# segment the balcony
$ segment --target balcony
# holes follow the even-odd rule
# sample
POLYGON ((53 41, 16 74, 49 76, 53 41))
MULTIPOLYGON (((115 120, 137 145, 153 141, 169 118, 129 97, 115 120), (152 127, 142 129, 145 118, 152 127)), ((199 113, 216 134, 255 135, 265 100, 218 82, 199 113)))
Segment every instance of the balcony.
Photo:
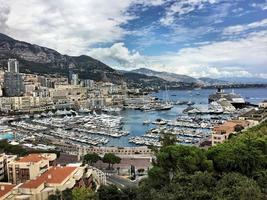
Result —
POLYGON ((82 178, 83 174, 83 170, 81 169, 79 169, 74 175, 74 179, 76 180, 80 180, 82 178))
POLYGON ((75 186, 76 182, 76 180, 72 178, 71 178, 61 186, 58 188, 60 191, 64 191, 64 190, 73 188, 75 186))

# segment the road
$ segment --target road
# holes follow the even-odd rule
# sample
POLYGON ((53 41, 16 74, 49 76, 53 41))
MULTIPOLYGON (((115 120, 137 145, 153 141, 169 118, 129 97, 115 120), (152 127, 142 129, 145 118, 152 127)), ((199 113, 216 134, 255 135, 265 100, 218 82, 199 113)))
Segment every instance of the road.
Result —
POLYGON ((107 180, 108 184, 113 184, 120 188, 131 187, 135 187, 139 184, 138 183, 137 181, 133 182, 127 179, 119 177, 118 175, 109 175, 111 176, 107 176, 107 180))

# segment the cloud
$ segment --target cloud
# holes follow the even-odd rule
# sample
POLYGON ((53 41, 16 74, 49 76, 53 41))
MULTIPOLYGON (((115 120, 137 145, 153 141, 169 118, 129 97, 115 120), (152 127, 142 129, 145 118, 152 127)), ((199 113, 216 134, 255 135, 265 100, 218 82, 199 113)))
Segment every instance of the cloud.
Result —
POLYGON ((25 1, 15 0, 0 0, 0 22, 1 32, 5 33, 17 39, 26 41, 53 48, 63 53, 75 55, 84 54, 91 46, 117 42, 123 39, 128 32, 122 28, 122 25, 137 17, 133 14, 129 14, 127 11, 130 7, 136 4, 143 4, 143 6, 158 6, 165 2, 158 0, 155 1, 151 0, 146 1, 144 0, 86 0, 73 1, 57 0, 29 0, 25 1))
POLYGON ((266 2, 260 3, 254 3, 250 4, 252 5, 252 7, 261 9, 262 10, 267 10, 267 0, 264 1, 266 2))
POLYGON ((6 31, 5 30, 7 29, 7 25, 6 23, 8 19, 8 15, 10 11, 8 7, 4 4, 1 3, 1 1, 0 2, 1 4, 0 5, 0 12, 1 10, 0 15, 0 30, 6 31))
POLYGON ((265 27, 267 26, 267 18, 260 21, 257 21, 252 23, 241 25, 237 25, 228 27, 223 30, 223 34, 226 35, 239 34, 245 31, 247 31, 253 29, 265 27))
POLYGON ((115 43, 109 48, 98 48, 92 49, 89 53, 89 55, 95 58, 97 58, 107 63, 111 63, 116 66, 117 65, 122 68, 131 68, 135 67, 138 62, 139 66, 141 63, 144 63, 144 57, 139 54, 139 52, 133 51, 128 50, 128 48, 126 48, 124 43, 115 43))
POLYGON ((217 2, 216 0, 179 0, 181 1, 177 1, 170 6, 167 10, 166 14, 160 21, 163 25, 168 26, 174 23, 176 15, 181 16, 189 13, 193 11, 203 9, 205 6, 205 4, 213 4, 217 2))
POLYGON ((267 50, 267 31, 263 31, 256 33, 251 33, 246 37, 241 39, 207 43, 197 47, 191 48, 184 48, 175 53, 164 54, 159 56, 144 56, 137 52, 131 52, 121 43, 114 45, 110 48, 94 49, 90 55, 98 56, 99 59, 104 61, 111 60, 113 61, 113 67, 126 68, 148 67, 156 70, 173 72, 179 74, 184 74, 196 77, 202 77, 206 76, 213 77, 231 77, 235 76, 246 77, 256 76, 261 77, 267 74, 267 67, 266 69, 267 58, 266 54, 267 50))

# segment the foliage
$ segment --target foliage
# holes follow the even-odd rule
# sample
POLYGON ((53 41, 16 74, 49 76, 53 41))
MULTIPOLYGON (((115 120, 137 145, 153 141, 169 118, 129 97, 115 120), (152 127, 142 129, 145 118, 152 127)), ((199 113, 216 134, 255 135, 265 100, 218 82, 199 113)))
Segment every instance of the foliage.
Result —
POLYGON ((118 200, 122 199, 123 193, 114 185, 110 185, 112 186, 101 186, 98 191, 98 199, 101 200, 118 200))
POLYGON ((238 199, 243 200, 260 200, 262 196, 260 189, 260 188, 255 181, 247 177, 237 173, 229 173, 225 175, 224 175, 220 181, 218 183, 215 189, 216 191, 214 199, 217 200, 223 199, 228 200, 234 200, 238 199))
POLYGON ((127 187, 122 189, 118 189, 115 185, 111 185, 107 186, 101 186, 98 191, 98 200, 135 200, 137 196, 137 188, 129 188, 127 187))
POLYGON ((84 162, 89 164, 92 165, 97 162, 97 161, 101 159, 99 155, 96 153, 89 153, 85 155, 84 158, 84 162))
POLYGON ((9 144, 7 140, 1 140, 0 143, 0 152, 3 152, 7 154, 12 154, 20 156, 24 156, 31 153, 53 153, 57 154, 57 157, 61 156, 59 151, 49 150, 46 151, 46 150, 27 149, 26 149, 19 145, 13 145, 9 144))
POLYGON ((163 147, 172 145, 176 144, 177 141, 176 136, 177 135, 173 135, 173 134, 168 132, 168 133, 161 132, 161 136, 160 140, 163 147))
POLYGON ((7 140, 1 140, 0 143, 0 150, 5 153, 10 154, 14 154, 19 156, 23 156, 27 154, 27 150, 22 147, 23 146, 17 145, 12 145, 7 142, 7 140))
POLYGON ((102 159, 102 160, 104 163, 108 163, 109 164, 108 169, 111 169, 111 164, 113 167, 113 164, 120 163, 121 159, 121 158, 112 153, 106 153, 102 159))
POLYGON ((80 188, 74 188, 72 191, 72 196, 73 200, 91 200, 95 199, 95 193, 89 189, 85 188, 86 187, 82 187, 80 188))
MULTIPOLYGON (((229 140, 224 143, 211 148, 207 150, 191 146, 175 145, 171 142, 170 138, 163 138, 167 141, 162 145, 164 146, 155 152, 156 158, 154 159, 153 166, 148 172, 148 177, 140 182, 139 187, 133 191, 136 195, 132 195, 133 199, 138 200, 192 200, 232 200, 236 199, 245 200, 257 200, 266 199, 267 195, 267 127, 267 122, 260 125, 245 131, 237 135, 233 135, 229 140)), ((119 199, 123 199, 125 193, 118 191, 119 199)))

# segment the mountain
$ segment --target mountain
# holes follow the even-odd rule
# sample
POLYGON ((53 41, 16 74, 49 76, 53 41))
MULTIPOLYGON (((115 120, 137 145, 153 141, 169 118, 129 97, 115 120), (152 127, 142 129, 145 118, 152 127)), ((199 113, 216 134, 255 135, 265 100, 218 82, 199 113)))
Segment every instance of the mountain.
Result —
POLYGON ((210 78, 206 77, 202 77, 197 79, 203 84, 206 85, 221 85, 228 84, 228 81, 217 79, 210 78))
POLYGON ((21 41, 16 40, 6 35, 0 33, 0 66, 5 67, 7 66, 7 60, 10 58, 15 58, 19 60, 20 66, 20 72, 29 73, 48 74, 52 74, 59 73, 57 74, 67 75, 70 69, 79 74, 79 77, 83 79, 90 79, 98 81, 109 81, 115 83, 121 83, 124 79, 122 74, 111 68, 105 64, 91 57, 85 55, 77 56, 73 56, 63 55, 56 51, 52 49, 21 41))
POLYGON ((148 88, 148 87, 156 89, 161 89, 166 85, 170 85, 170 82, 160 78, 153 76, 149 76, 142 74, 132 72, 128 72, 124 71, 123 74, 127 83, 130 88, 148 88))
POLYGON ((263 78, 253 77, 230 77, 226 78, 220 78, 220 80, 227 81, 231 83, 247 84, 267 84, 267 79, 263 78))
POLYGON ((138 69, 132 70, 131 72, 142 74, 149 76, 153 76, 158 77, 167 81, 171 82, 175 82, 192 83, 197 83, 198 81, 198 80, 192 77, 186 75, 174 74, 176 73, 162 72, 156 71, 145 68, 140 68, 138 69))

